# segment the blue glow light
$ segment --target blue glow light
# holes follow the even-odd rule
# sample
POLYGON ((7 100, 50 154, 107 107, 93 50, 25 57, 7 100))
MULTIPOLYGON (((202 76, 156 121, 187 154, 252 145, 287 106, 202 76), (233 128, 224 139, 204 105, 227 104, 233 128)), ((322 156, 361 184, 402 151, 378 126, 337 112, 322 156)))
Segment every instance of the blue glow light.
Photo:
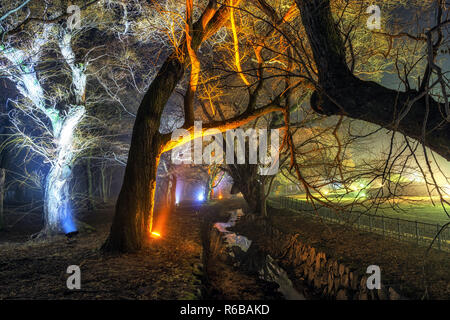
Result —
POLYGON ((71 217, 68 217, 62 221, 62 228, 65 234, 77 231, 77 229, 73 220, 71 217))
POLYGON ((201 193, 199 193, 197 197, 198 201, 203 201, 204 199, 204 195, 202 191, 201 193))
POLYGON ((61 227, 65 234, 66 234, 77 231, 77 229, 72 216, 72 212, 71 207, 69 203, 67 203, 60 209, 64 212, 59 215, 63 217, 61 221, 61 227))

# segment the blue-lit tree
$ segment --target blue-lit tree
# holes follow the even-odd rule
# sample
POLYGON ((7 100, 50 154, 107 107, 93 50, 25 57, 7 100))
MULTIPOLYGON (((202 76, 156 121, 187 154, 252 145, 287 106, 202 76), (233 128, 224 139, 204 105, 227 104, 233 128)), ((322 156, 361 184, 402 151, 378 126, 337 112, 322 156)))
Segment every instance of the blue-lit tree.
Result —
MULTIPOLYGON (((45 234, 54 233, 59 231, 70 232, 76 229, 71 210, 69 189, 73 163, 80 150, 74 147, 74 135, 85 114, 85 97, 86 83, 85 64, 76 62, 75 55, 71 46, 72 34, 67 28, 46 25, 43 32, 38 35, 28 48, 17 48, 9 44, 2 44, 0 54, 3 61, 3 73, 15 84, 21 96, 16 100, 10 100, 14 110, 8 114, 15 133, 12 141, 20 142, 16 147, 26 147, 43 158, 48 163, 50 168, 45 181, 44 188, 45 197, 44 204, 45 227, 43 231, 45 234), (69 69, 74 97, 74 104, 68 103, 58 109, 59 102, 56 97, 48 97, 43 85, 44 79, 37 69, 43 48, 53 37, 56 41, 64 62, 69 69), (35 138, 23 128, 23 119, 30 121, 43 132, 42 137, 35 138)), ((67 91, 66 96, 71 95, 67 91)))
MULTIPOLYGON (((158 36, 143 36, 139 28, 130 29, 133 21, 128 19, 128 4, 136 17, 142 9, 141 3, 137 0, 127 4, 121 1, 54 1, 43 4, 39 2, 15 0, 1 7, 0 22, 0 74, 15 84, 20 97, 10 97, 8 105, 12 110, 8 115, 14 133, 4 145, 31 150, 27 155, 37 155, 50 170, 43 182, 45 227, 41 234, 50 234, 61 231, 70 232, 76 228, 71 205, 73 169, 80 158, 93 157, 104 169, 105 164, 124 164, 128 147, 127 141, 114 139, 115 135, 127 136, 134 119, 133 101, 152 78, 152 69, 132 58, 136 54, 125 39, 133 37, 145 45, 159 40, 158 36), (71 10, 65 11, 68 6, 78 5, 81 12, 78 23, 72 19, 71 10), (87 31, 102 33, 102 37, 88 38, 87 31), (117 40, 115 50, 104 50, 111 42, 117 40), (117 11, 121 11, 120 17, 116 16, 117 11), (90 88, 88 93, 88 79, 90 88)), ((144 26, 151 29, 160 27, 156 23, 144 26)))
MULTIPOLYGON (((32 155, 38 155, 50 168, 43 184, 44 194, 44 228, 39 235, 48 235, 62 231, 67 233, 77 230, 71 206, 70 184, 74 162, 84 147, 76 146, 76 131, 86 112, 85 106, 86 98, 86 61, 77 61, 72 45, 72 40, 77 31, 70 25, 49 22, 31 28, 26 36, 16 37, 9 37, 8 33, 15 32, 17 26, 29 21, 29 10, 27 6, 30 1, 15 4, 0 17, 2 36, 0 48, 1 74, 15 84, 20 96, 16 99, 11 98, 8 103, 12 109, 8 114, 14 134, 7 140, 6 145, 13 145, 18 148, 26 148, 32 151, 32 155), (38 69, 46 51, 52 44, 60 58, 61 75, 51 75, 56 79, 67 74, 71 84, 69 88, 60 88, 55 83, 51 83, 44 72, 38 69), (28 130, 27 125, 31 126, 34 130, 28 130)), ((52 18, 65 15, 64 13, 54 12, 52 18)))

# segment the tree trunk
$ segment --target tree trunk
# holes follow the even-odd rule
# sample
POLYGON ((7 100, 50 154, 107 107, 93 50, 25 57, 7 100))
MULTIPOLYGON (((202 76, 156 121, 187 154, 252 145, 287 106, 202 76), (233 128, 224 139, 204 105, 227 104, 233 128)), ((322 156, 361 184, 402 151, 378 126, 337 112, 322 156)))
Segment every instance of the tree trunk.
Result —
POLYGON ((267 199, 263 199, 265 200, 262 200, 261 205, 261 216, 263 217, 267 217, 267 199))
POLYGON ((87 190, 87 206, 89 211, 91 211, 95 210, 94 198, 93 191, 92 176, 91 159, 89 156, 86 161, 86 170, 87 190))
POLYGON ((159 117, 148 122, 136 122, 133 132, 133 136, 123 183, 115 208, 115 214, 109 237, 103 246, 103 250, 108 251, 133 252, 141 249, 146 234, 152 230, 152 224, 153 210, 157 168, 159 163, 161 144, 161 136, 159 132, 159 117))
POLYGON ((101 169, 101 184, 102 202, 104 204, 108 203, 107 202, 108 197, 107 192, 107 184, 106 169, 104 166, 104 164, 102 164, 101 169))
POLYGON ((102 247, 104 251, 134 252, 141 249, 146 235, 152 228, 152 221, 157 169, 163 144, 162 136, 159 132, 160 120, 164 107, 176 85, 184 74, 184 67, 174 54, 166 60, 141 102, 135 121, 124 179, 115 208, 115 214, 108 239, 102 247))
POLYGON ((44 229, 39 235, 51 235, 62 231, 66 233, 75 231, 76 227, 70 202, 70 194, 69 189, 72 176, 72 169, 74 152, 72 143, 75 130, 85 114, 85 107, 73 107, 64 119, 62 124, 60 133, 56 140, 57 150, 58 150, 56 159, 50 169, 46 179, 44 209, 44 218, 45 222, 44 229))
POLYGON ((268 216, 267 209, 267 198, 268 200, 270 194, 273 187, 273 183, 275 178, 275 176, 262 176, 261 178, 260 176, 261 184, 261 189, 260 187, 262 204, 261 210, 261 214, 264 218, 268 216))
POLYGON ((5 228, 4 209, 4 203, 3 205, 4 200, 5 184, 6 170, 2 168, 0 168, 0 230, 1 230, 5 228))
POLYGON ((211 200, 211 198, 215 196, 214 191, 214 190, 210 185, 208 194, 207 197, 206 201, 207 199, 207 201, 211 200))
POLYGON ((266 217, 267 217, 267 198, 265 192, 265 183, 266 179, 263 179, 263 181, 261 184, 260 190, 261 208, 261 216, 266 217))
POLYGON ((70 166, 66 165, 61 166, 53 166, 51 167, 46 180, 45 193, 44 210, 45 226, 42 235, 52 235, 62 231, 66 233, 72 232, 76 230, 75 223, 73 217, 73 213, 70 206, 70 196, 69 189, 70 177, 72 172, 70 166))
POLYGON ((170 189, 170 183, 169 178, 162 178, 158 177, 157 180, 158 180, 156 186, 155 194, 155 198, 159 198, 158 199, 162 206, 168 206, 170 202, 170 193, 169 195, 170 189))
POLYGON ((175 206, 176 202, 176 195, 177 183, 177 179, 176 175, 171 175, 170 187, 169 194, 170 195, 169 200, 169 208, 171 212, 175 206))
POLYGON ((240 191, 246 201, 249 208, 249 212, 255 214, 261 214, 262 205, 261 196, 261 189, 257 174, 258 170, 258 165, 250 164, 244 164, 240 165, 228 165, 230 175, 233 180, 233 186, 230 194, 235 194, 240 191))
POLYGON ((212 179, 213 179, 210 174, 208 174, 207 179, 207 181, 205 185, 204 195, 205 201, 209 201, 211 199, 212 191, 212 186, 213 182, 212 179))
POLYGON ((296 0, 311 47, 318 71, 320 88, 311 96, 311 107, 318 113, 328 115, 344 115, 376 124, 388 129, 394 129, 410 137, 418 140, 448 160, 450 160, 450 124, 443 118, 441 111, 445 108, 431 97, 429 103, 430 110, 428 116, 426 114, 426 101, 424 97, 415 102, 408 113, 399 124, 398 127, 394 126, 395 121, 408 103, 420 94, 416 90, 400 92, 386 88, 374 82, 360 80, 352 74, 346 62, 345 46, 331 13, 330 0, 296 0), (422 140, 422 125, 427 117, 427 132, 426 141, 422 140))

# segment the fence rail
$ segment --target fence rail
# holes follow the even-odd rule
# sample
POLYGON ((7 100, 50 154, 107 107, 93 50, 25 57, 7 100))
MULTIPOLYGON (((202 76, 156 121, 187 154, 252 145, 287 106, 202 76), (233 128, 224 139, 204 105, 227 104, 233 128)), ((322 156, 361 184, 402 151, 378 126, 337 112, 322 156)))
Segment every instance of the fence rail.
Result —
MULTIPOLYGON (((278 197, 269 199, 278 204, 281 208, 285 208, 304 213, 319 216, 325 220, 341 224, 352 225, 359 229, 379 234, 388 237, 395 238, 402 241, 414 242, 418 245, 423 246, 429 246, 431 242, 436 236, 442 225, 438 224, 434 224, 389 217, 359 212, 352 212, 338 213, 330 208, 316 206, 316 209, 310 204, 305 201, 289 197, 278 197)), ((444 251, 450 251, 450 228, 446 228, 440 232, 433 244, 433 248, 444 251)))

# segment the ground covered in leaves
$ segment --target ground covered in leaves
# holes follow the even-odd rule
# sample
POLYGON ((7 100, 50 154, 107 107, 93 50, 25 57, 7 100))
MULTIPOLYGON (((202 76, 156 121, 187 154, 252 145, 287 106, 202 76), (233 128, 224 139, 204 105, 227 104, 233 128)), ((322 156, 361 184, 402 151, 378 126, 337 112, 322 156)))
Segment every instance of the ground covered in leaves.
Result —
MULTIPOLYGON (((201 281, 193 271, 202 261, 202 251, 199 222, 196 212, 183 212, 183 214, 172 214, 162 238, 149 241, 149 245, 139 253, 116 256, 105 256, 100 253, 99 248, 107 237, 112 216, 113 208, 107 208, 89 215, 84 221, 95 228, 95 231, 81 233, 71 242, 62 236, 47 240, 27 241, 29 235, 39 229, 39 218, 30 216, 25 218, 7 232, 0 232, 0 299, 195 299, 201 296, 201 281), (81 270, 81 290, 69 290, 66 285, 67 269, 71 265, 79 265, 81 270)), ((9 217, 11 221, 17 217, 9 217)))
MULTIPOLYGON (((212 203, 200 209, 179 210, 169 215, 161 238, 149 240, 148 245, 140 253, 115 256, 105 256, 100 253, 99 248, 108 235, 113 209, 107 208, 91 213, 82 219, 96 230, 81 232, 72 242, 61 236, 46 240, 30 241, 28 236, 40 230, 40 214, 31 213, 23 217, 17 214, 7 217, 14 226, 9 230, 0 232, 0 299, 221 299, 279 299, 274 286, 240 270, 220 259, 208 259, 207 250, 208 237, 212 224, 219 221, 228 221, 228 211, 244 206, 243 201, 224 200, 219 203, 212 203), (65 284, 68 276, 66 272, 68 265, 78 265, 81 269, 81 290, 69 290, 65 284)), ((426 287, 429 299, 450 299, 450 257, 449 253, 433 250, 425 256, 425 248, 338 225, 324 224, 317 218, 289 211, 269 209, 271 223, 283 233, 299 234, 302 240, 351 267, 363 269, 372 264, 380 265, 382 273, 382 283, 395 285, 404 294, 412 298, 422 298, 426 287)), ((265 235, 257 234, 255 228, 248 228, 241 233, 254 240, 265 235)))
MULTIPOLYGON (((183 204, 174 212, 165 217, 165 225, 160 239, 150 239, 148 244, 140 253, 120 255, 103 255, 99 249, 107 237, 113 214, 112 207, 85 214, 81 219, 95 230, 83 230, 71 241, 62 235, 46 240, 30 240, 30 236, 42 228, 42 215, 38 212, 29 212, 25 214, 18 210, 8 216, 9 231, 0 231, 0 299, 157 299, 161 300, 196 299, 216 299, 221 300, 238 299, 249 300, 282 299, 276 285, 259 279, 257 275, 248 274, 220 259, 208 259, 204 249, 209 232, 215 222, 229 220, 229 210, 242 207, 244 203, 242 199, 213 202, 203 206, 183 204), (67 290, 66 282, 69 275, 66 272, 69 265, 78 265, 81 270, 81 290, 67 290)), ((157 214, 155 218, 156 226, 159 220, 157 214)))

